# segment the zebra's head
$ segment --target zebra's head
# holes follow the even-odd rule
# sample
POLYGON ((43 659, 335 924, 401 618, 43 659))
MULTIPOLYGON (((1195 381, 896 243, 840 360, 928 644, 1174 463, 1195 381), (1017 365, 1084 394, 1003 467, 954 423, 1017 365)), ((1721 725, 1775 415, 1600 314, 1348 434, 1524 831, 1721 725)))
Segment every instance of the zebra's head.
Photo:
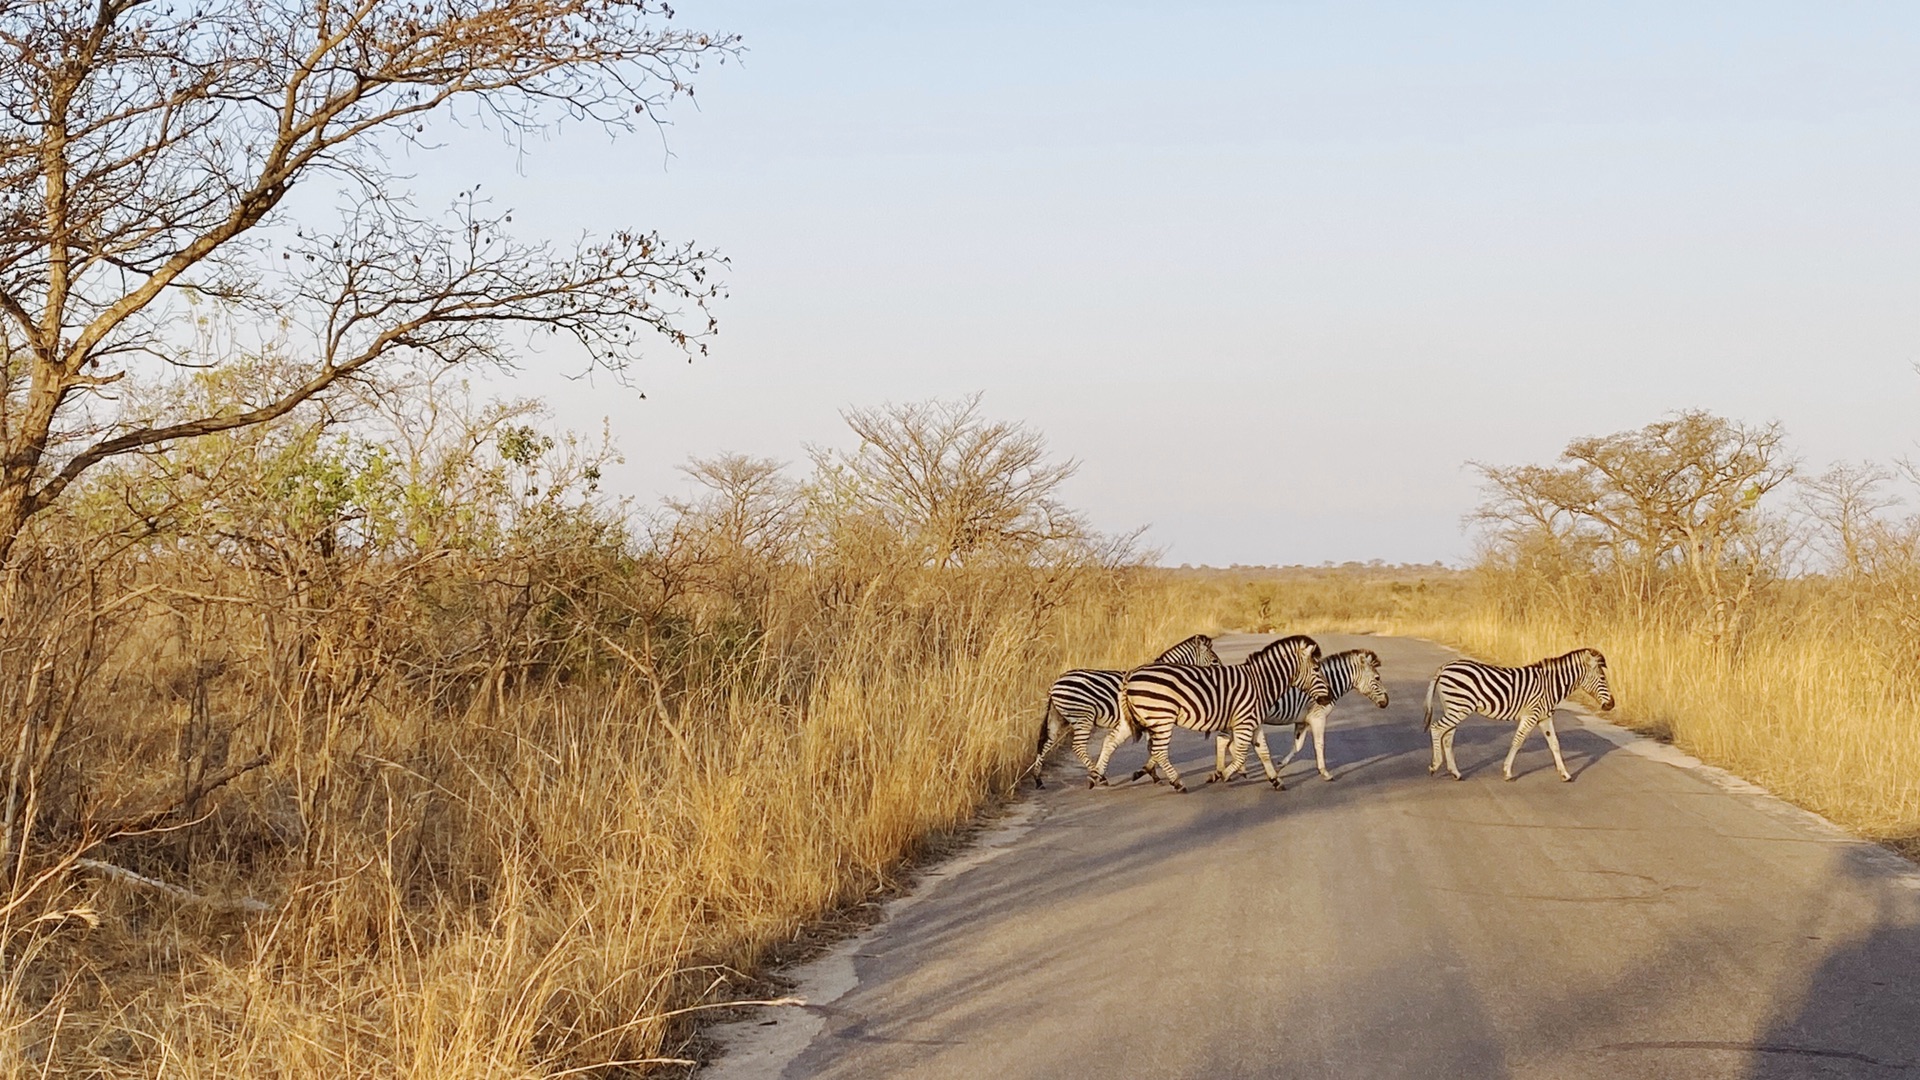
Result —
POLYGON ((1579 686, 1591 692, 1599 702, 1602 711, 1611 711, 1615 706, 1615 700, 1610 689, 1607 677, 1607 662, 1602 653, 1595 649, 1589 648, 1581 650, 1583 673, 1579 686))
POLYGON ((1292 635, 1273 642, 1252 654, 1245 662, 1247 666, 1271 669, 1282 677, 1290 688, 1306 692, 1317 705, 1331 705, 1334 699, 1320 669, 1321 651, 1315 640, 1304 635, 1292 635))
POLYGON ((1380 669, 1381 662, 1378 654, 1370 650, 1356 650, 1351 656, 1353 671, 1353 689, 1361 693, 1379 708, 1385 709, 1389 703, 1389 696, 1380 669))
POLYGON ((1213 648, 1213 639, 1207 634, 1195 634, 1169 648, 1156 659, 1156 663, 1167 663, 1203 666, 1219 666, 1223 663, 1213 648))

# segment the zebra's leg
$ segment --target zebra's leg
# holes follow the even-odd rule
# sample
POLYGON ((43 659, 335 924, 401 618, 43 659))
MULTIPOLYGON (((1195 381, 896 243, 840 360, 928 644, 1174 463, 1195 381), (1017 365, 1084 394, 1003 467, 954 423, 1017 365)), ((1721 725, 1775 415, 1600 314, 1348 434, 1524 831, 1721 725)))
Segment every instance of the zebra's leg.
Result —
POLYGON ((1088 753, 1088 747, 1095 725, 1090 722, 1077 722, 1072 725, 1072 749, 1090 775, 1095 770, 1095 763, 1088 753))
POLYGON ((1444 724, 1436 724, 1429 727, 1432 747, 1431 761, 1428 769, 1429 775, 1437 774, 1443 763, 1443 740, 1445 731, 1444 724))
POLYGON ((1561 779, 1566 782, 1570 782, 1573 778, 1565 765, 1552 718, 1548 717, 1541 723, 1541 728, 1550 748, 1556 767, 1561 779))
POLYGON ((1539 722, 1537 716, 1530 714, 1520 720, 1503 767, 1503 776, 1506 781, 1513 781, 1513 765, 1521 746, 1539 722))
MULTIPOLYGON (((1224 733, 1216 737, 1217 757, 1216 769, 1207 782, 1229 781, 1247 774, 1245 759, 1248 744, 1241 741, 1241 733, 1237 728, 1231 740, 1233 749, 1237 750, 1231 763, 1227 763, 1227 748, 1230 740, 1224 733)), ((1254 733, 1248 741, 1258 753, 1263 764, 1270 782, 1276 779, 1277 773, 1264 738, 1263 728, 1255 727, 1254 733)))
POLYGON ((1266 773, 1268 781, 1275 790, 1283 790, 1284 786, 1280 775, 1271 756, 1264 727, 1256 725, 1253 738, 1255 748, 1266 773))
POLYGON ((1293 729, 1294 739, 1292 748, 1278 763, 1279 768, 1284 769, 1303 748, 1307 738, 1308 726, 1305 721, 1295 722, 1293 729))
POLYGON ((1205 783, 1210 784, 1227 781, 1230 777, 1228 765, 1228 745, 1229 737, 1225 732, 1216 733, 1216 767, 1209 775, 1205 783))
POLYGON ((1123 737, 1123 724, 1116 724, 1108 733, 1097 761, 1089 773, 1089 787, 1106 786, 1108 765, 1112 754, 1123 737))
POLYGON ((1168 724, 1150 731, 1149 765, 1158 767, 1159 772, 1156 781, 1163 777, 1176 792, 1185 793, 1187 789, 1180 783, 1178 772, 1171 762, 1168 752, 1173 725, 1168 724))
POLYGON ((1233 732, 1229 763, 1224 775, 1216 775, 1215 779, 1225 780, 1245 774, 1247 752, 1260 730, 1257 721, 1250 730, 1243 725, 1236 725, 1233 732))
POLYGON ((1457 781, 1463 778, 1455 759, 1454 748, 1454 743, 1458 728, 1458 719, 1447 725, 1442 738, 1446 766, 1451 777, 1457 781))
POLYGON ((1240 730, 1234 727, 1231 736, 1225 732, 1214 732, 1213 737, 1213 773, 1205 780, 1210 784, 1231 780, 1245 771, 1246 748, 1240 748, 1240 757, 1236 757, 1234 765, 1227 765, 1227 753, 1229 753, 1229 744, 1237 744, 1240 739, 1240 730))
POLYGON ((1158 786, 1162 781, 1151 758, 1135 771, 1130 778, 1129 782, 1136 782, 1144 776, 1150 778, 1158 786))
POLYGON ((1324 709, 1316 709, 1309 715, 1309 722, 1313 739, 1317 766, 1319 774, 1323 780, 1330 781, 1335 778, 1327 768, 1324 751, 1325 726, 1328 710, 1324 709))

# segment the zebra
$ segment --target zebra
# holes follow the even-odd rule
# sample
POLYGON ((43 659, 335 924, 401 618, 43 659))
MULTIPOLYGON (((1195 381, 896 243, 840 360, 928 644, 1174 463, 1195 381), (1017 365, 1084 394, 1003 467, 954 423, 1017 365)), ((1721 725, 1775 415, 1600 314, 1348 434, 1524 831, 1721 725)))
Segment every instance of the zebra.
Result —
POLYGON ((1513 780, 1513 763, 1522 744, 1537 725, 1543 730, 1561 780, 1573 780, 1563 760, 1553 721, 1554 710, 1575 691, 1584 689, 1596 697, 1603 711, 1610 711, 1616 705, 1607 681, 1606 660, 1597 649, 1583 648, 1522 667, 1500 667, 1467 660, 1452 661, 1437 672, 1427 691, 1424 726, 1433 739, 1429 774, 1437 773, 1443 762, 1455 781, 1462 778, 1453 755, 1454 730, 1465 716, 1475 713, 1494 719, 1519 723, 1503 767, 1504 779, 1513 780), (1433 702, 1438 692, 1443 713, 1436 721, 1433 702))
POLYGON ((1256 745, 1269 781, 1277 791, 1283 787, 1261 734, 1261 722, 1290 687, 1307 692, 1317 704, 1333 702, 1319 670, 1320 650, 1314 639, 1296 634, 1267 644, 1238 665, 1207 667, 1151 664, 1126 673, 1120 695, 1120 720, 1108 736, 1093 783, 1105 783, 1105 765, 1123 733, 1149 735, 1149 765, 1178 792, 1186 792, 1167 752, 1175 724, 1203 732, 1233 732, 1233 768, 1242 769, 1249 744, 1256 745))
MULTIPOLYGON (((1113 727, 1118 720, 1118 697, 1125 671, 1078 669, 1062 674, 1051 686, 1039 733, 1037 757, 1027 771, 1033 772, 1036 788, 1044 787, 1042 776, 1046 759, 1071 730, 1073 750, 1092 776, 1095 766, 1086 749, 1094 727, 1113 727)), ((1166 650, 1152 663, 1215 666, 1222 664, 1208 634, 1194 634, 1166 650)))
MULTIPOLYGON (((1388 707, 1389 696, 1381 676, 1379 655, 1371 650, 1357 649, 1333 654, 1320 660, 1320 672, 1335 703, 1349 691, 1358 691, 1380 709, 1388 707)), ((1332 706, 1315 704, 1305 691, 1289 689, 1264 720, 1265 724, 1275 726, 1293 725, 1295 739, 1292 750, 1276 764, 1278 769, 1284 769, 1303 748, 1310 728, 1312 734, 1319 774, 1325 781, 1335 779, 1325 765, 1324 748, 1325 720, 1332 706)), ((1229 738, 1223 733, 1216 736, 1216 775, 1232 778, 1225 768, 1229 738)))

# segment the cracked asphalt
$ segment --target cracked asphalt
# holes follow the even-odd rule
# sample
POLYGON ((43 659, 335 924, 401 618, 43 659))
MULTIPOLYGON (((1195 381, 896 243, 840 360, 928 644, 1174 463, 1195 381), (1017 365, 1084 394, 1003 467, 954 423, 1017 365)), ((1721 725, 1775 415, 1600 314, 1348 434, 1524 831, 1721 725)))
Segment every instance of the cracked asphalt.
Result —
MULTIPOLYGON (((1149 783, 1090 791, 1064 761, 992 849, 931 875, 890 919, 821 963, 844 968, 844 979, 801 978, 809 1009, 770 1015, 789 1037, 785 1046, 737 1044, 712 1075, 803 1078, 1012 1077, 1867 1077, 1920 1076, 1920 876, 1910 864, 1668 748, 1567 710, 1557 720, 1575 783, 1560 783, 1538 735, 1521 754, 1513 784, 1499 778, 1511 726, 1469 719, 1456 743, 1465 781, 1429 777, 1419 710, 1427 679, 1452 654, 1420 640, 1321 636, 1328 651, 1365 644, 1381 652, 1393 702, 1386 711, 1351 696, 1336 707, 1327 734, 1332 783, 1314 775, 1310 748, 1287 768, 1283 793, 1255 778, 1178 795, 1149 783)), ((1210 769, 1211 743, 1184 731, 1174 739, 1175 764, 1201 778, 1210 769)), ((1142 743, 1116 754, 1112 776, 1124 781, 1145 755, 1142 743)), ((1266 639, 1224 639, 1230 661, 1266 639)), ((1269 729, 1278 756, 1291 736, 1269 729)), ((1614 688, 1629 709, 1634 688, 1614 688)))

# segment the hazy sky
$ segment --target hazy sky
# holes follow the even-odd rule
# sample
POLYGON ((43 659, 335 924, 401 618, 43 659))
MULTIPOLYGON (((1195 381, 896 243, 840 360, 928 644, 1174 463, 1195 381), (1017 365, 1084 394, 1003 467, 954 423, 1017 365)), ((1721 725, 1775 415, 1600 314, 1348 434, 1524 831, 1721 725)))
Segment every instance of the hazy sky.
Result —
POLYGON ((1572 437, 1627 428, 1685 406, 1785 425, 1808 462, 1911 453, 1920 427, 1920 6, 1896 4, 1457 4, 1360 4, 776 3, 685 0, 681 23, 745 34, 745 62, 707 70, 665 140, 574 131, 515 162, 488 140, 419 162, 422 189, 477 176, 527 231, 562 236, 632 224, 717 246, 733 260, 713 354, 688 366, 664 346, 633 375, 646 401, 606 380, 568 381, 560 357, 532 361, 514 388, 550 397, 566 425, 596 430, 606 416, 628 460, 613 486, 646 499, 684 488, 673 468, 689 456, 736 450, 802 462, 805 443, 844 441, 841 407, 983 391, 990 414, 1028 421, 1083 465, 1067 496, 1110 530, 1146 524, 1171 563, 1461 560, 1471 547, 1459 521, 1478 494, 1465 460, 1546 461, 1572 437))

